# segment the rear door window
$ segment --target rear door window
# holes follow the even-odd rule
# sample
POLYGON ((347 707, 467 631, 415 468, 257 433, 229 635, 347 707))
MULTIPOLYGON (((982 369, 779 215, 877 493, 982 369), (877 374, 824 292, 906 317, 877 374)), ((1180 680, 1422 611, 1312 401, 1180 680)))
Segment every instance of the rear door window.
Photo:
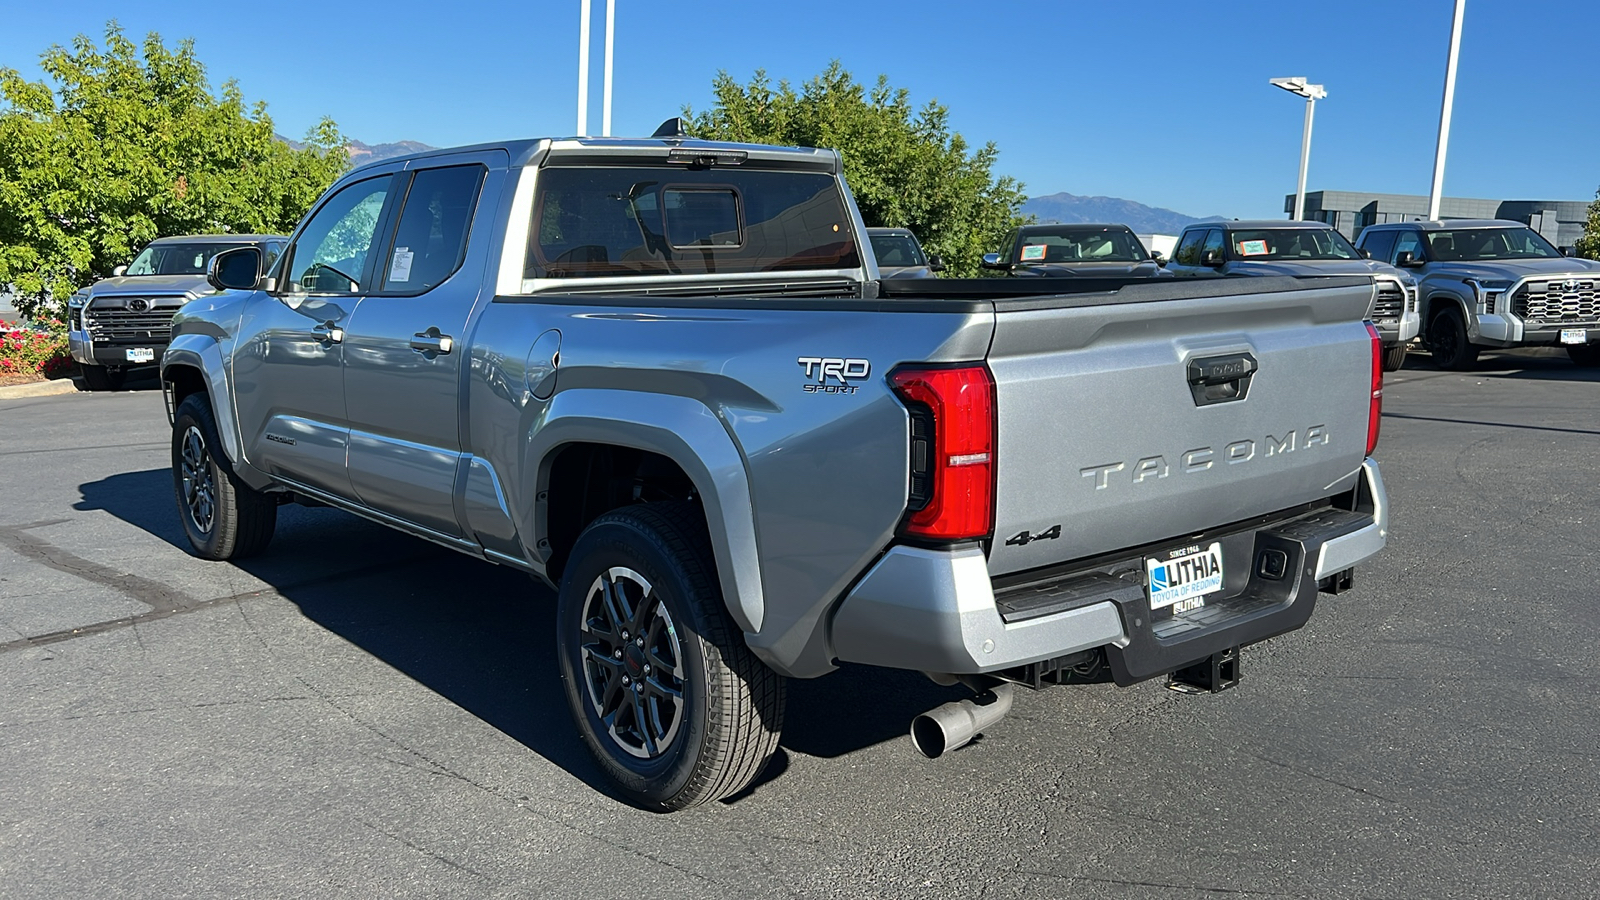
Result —
POLYGON ((1362 233, 1361 249, 1366 250, 1372 259, 1387 262, 1391 261, 1397 237, 1396 232, 1391 230, 1377 231, 1370 230, 1362 233))
POLYGON ((1203 229, 1184 231, 1180 243, 1174 252, 1172 261, 1177 264, 1189 266, 1198 266, 1200 262, 1200 247, 1207 232, 1203 229))
POLYGON ((411 178, 395 230, 395 236, 381 270, 384 294, 416 294, 426 292, 446 280, 459 269, 464 257, 472 218, 485 172, 484 166, 474 164, 418 170, 411 178))
POLYGON ((620 167, 549 167, 539 171, 525 272, 525 278, 574 278, 680 274, 685 275, 852 269, 861 266, 853 227, 836 180, 828 174, 715 167, 703 169, 620 167))

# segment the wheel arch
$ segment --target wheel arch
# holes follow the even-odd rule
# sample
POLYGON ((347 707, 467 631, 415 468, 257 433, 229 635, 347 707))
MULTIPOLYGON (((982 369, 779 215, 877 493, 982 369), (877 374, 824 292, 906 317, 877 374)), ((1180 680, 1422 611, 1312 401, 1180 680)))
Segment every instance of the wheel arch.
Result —
POLYGON ((522 472, 533 488, 532 520, 521 533, 536 535, 536 546, 526 548, 532 557, 545 559, 548 578, 558 581, 560 568, 582 528, 599 515, 632 502, 648 502, 650 496, 628 496, 619 488, 641 486, 645 492, 664 491, 664 499, 697 499, 705 517, 726 608, 745 632, 759 632, 765 614, 751 493, 743 456, 720 418, 704 404, 688 397, 602 389, 582 389, 558 392, 524 446, 522 472), (674 487, 690 489, 690 497, 675 497, 674 487))
POLYGON ((228 396, 224 362, 220 348, 214 339, 202 334, 178 334, 162 355, 161 377, 166 398, 169 423, 184 398, 195 393, 205 393, 209 398, 223 450, 230 462, 236 465, 243 460, 240 435, 228 396))

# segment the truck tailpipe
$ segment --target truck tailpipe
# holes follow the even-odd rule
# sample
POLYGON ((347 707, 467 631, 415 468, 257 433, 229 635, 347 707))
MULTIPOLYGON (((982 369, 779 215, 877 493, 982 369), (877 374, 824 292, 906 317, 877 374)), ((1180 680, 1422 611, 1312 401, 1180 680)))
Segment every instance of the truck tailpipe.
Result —
POLYGON ((973 698, 947 703, 915 718, 911 724, 910 735, 913 744, 926 758, 935 759, 947 752, 966 745, 982 732, 1002 719, 1011 709, 1013 698, 1013 686, 1007 682, 994 685, 973 698))

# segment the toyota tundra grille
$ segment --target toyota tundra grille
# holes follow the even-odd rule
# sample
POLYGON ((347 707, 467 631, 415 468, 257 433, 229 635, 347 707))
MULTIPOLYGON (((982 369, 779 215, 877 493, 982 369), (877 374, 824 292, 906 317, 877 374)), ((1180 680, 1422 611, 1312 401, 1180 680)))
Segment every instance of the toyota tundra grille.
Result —
POLYGON ((1377 284, 1377 290, 1370 317, 1374 321, 1397 320, 1401 317, 1405 304, 1405 292, 1401 285, 1393 281, 1379 280, 1377 284))
POLYGON ((109 343, 164 344, 170 340, 172 319, 176 311, 170 308, 139 311, 128 309, 98 309, 90 308, 84 316, 84 325, 96 343, 109 343))
POLYGON ((1518 288, 1513 297, 1512 312, 1529 322, 1567 323, 1571 322, 1586 323, 1600 322, 1600 293, 1595 279, 1556 279, 1545 281, 1532 281, 1518 288))

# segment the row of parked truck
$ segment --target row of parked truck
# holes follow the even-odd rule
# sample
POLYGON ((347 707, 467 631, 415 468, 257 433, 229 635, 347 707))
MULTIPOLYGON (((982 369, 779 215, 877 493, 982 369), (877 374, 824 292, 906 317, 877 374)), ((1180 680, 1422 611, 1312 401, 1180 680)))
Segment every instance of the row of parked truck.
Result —
MULTIPOLYGON (((1369 314, 1384 340, 1384 370, 1400 369, 1412 340, 1420 336, 1441 368, 1469 368, 1483 349, 1535 346, 1562 346, 1576 365, 1600 366, 1600 263, 1568 257, 1525 224, 1500 220, 1460 220, 1382 224, 1363 229, 1355 246, 1326 223, 1275 220, 1194 223, 1182 230, 1170 260, 1148 250, 1128 226, 1113 224, 1031 224, 1012 231, 998 252, 985 255, 984 268, 1015 277, 1188 277, 1289 275, 1298 276, 1369 275, 1380 287, 1369 314)), ((929 265, 906 229, 872 229, 873 248, 913 263, 883 271, 887 277, 930 275, 938 269, 929 265)))
MULTIPOLYGON (((1216 693, 1240 682, 1242 648, 1297 629, 1387 543, 1388 501, 1373 453, 1381 424, 1383 340, 1370 319, 1392 276, 1372 267, 1346 274, 1201 277, 1239 257, 1290 256, 1290 237, 1222 223, 1166 267, 1086 278, 886 278, 834 151, 696 141, 670 123, 648 139, 535 139, 440 150, 363 166, 333 184, 290 237, 177 255, 184 267, 204 265, 206 287, 139 291, 135 274, 74 298, 74 351, 88 364, 130 365, 158 354, 169 422, 175 506, 194 553, 223 562, 266 551, 284 503, 335 507, 477 558, 525 572, 557 593, 550 621, 572 721, 617 794, 650 809, 676 810, 743 792, 777 752, 787 679, 820 677, 847 663, 911 670, 972 693, 914 719, 911 739, 929 757, 963 745, 1007 712, 1014 689, 1163 678, 1178 692, 1216 693), (172 330, 106 341, 105 322, 155 308, 172 330)), ((1048 265, 1064 242, 1027 231, 990 264, 1017 276, 1048 265)), ((1074 252, 1102 253, 1099 235, 1074 252)))

